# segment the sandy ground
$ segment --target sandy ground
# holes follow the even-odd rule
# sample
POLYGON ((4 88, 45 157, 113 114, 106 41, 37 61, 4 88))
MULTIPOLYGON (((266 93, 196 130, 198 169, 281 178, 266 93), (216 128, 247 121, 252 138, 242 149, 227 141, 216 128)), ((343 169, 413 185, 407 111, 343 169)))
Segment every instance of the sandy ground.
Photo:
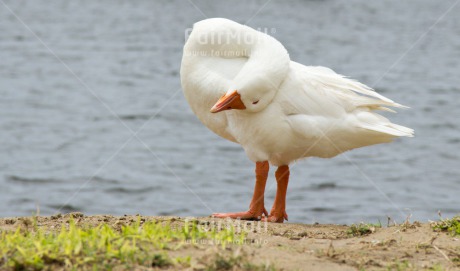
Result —
MULTIPOLYGON (((202 243, 184 246, 177 250, 169 252, 171 256, 181 256, 188 255, 192 256, 194 262, 191 269, 200 269, 200 261, 218 253, 223 253, 237 255, 243 255, 253 264, 271 264, 278 270, 460 270, 460 238, 444 232, 434 232, 428 223, 422 224, 417 222, 380 228, 375 228, 374 232, 361 236, 353 236, 349 234, 350 227, 341 225, 331 225, 277 224, 252 221, 236 221, 208 218, 158 217, 141 217, 141 221, 154 220, 169 223, 173 226, 182 226, 186 220, 197 224, 204 230, 208 228, 221 228, 232 224, 236 230, 246 231, 248 235, 245 243, 241 245, 236 244, 224 249, 219 245, 202 243)), ((137 216, 125 216, 119 217, 107 215, 87 216, 78 213, 75 218, 78 224, 96 225, 102 223, 107 223, 115 228, 119 228, 125 224, 135 222, 137 216)), ((51 217, 38 217, 38 226, 51 231, 57 230, 68 221, 69 215, 60 215, 51 217)), ((31 218, 2 218, 0 222, 0 230, 15 230, 18 226, 25 227, 31 227, 31 218)))

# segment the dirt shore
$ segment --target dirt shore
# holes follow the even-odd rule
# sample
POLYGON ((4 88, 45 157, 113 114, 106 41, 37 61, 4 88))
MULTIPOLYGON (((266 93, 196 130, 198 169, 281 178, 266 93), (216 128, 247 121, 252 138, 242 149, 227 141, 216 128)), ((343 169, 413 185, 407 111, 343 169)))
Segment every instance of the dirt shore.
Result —
MULTIPOLYGON (((118 230, 124 225, 133 223, 138 220, 143 221, 156 221, 174 226, 183 226, 185 222, 194 223, 204 230, 224 228, 231 224, 237 232, 243 231, 247 233, 244 244, 235 244, 225 247, 207 242, 189 244, 167 252, 173 256, 191 256, 192 260, 188 270, 206 270, 206 260, 217 255, 229 255, 238 259, 243 259, 255 265, 269 266, 275 270, 460 270, 460 238, 446 232, 436 232, 429 223, 408 223, 386 227, 354 227, 339 225, 329 225, 279 224, 250 221, 225 220, 206 217, 195 218, 173 217, 115 216, 106 215, 88 216, 78 213, 72 215, 78 225, 94 226, 105 223, 118 230)), ((49 217, 38 217, 36 221, 37 226, 47 231, 57 231, 69 221, 69 215, 60 215, 49 217)), ((33 227, 31 218, 1 218, 0 223, 0 232, 33 227)), ((225 270, 240 270, 238 266, 225 270)), ((172 270, 178 267, 168 267, 172 270)))

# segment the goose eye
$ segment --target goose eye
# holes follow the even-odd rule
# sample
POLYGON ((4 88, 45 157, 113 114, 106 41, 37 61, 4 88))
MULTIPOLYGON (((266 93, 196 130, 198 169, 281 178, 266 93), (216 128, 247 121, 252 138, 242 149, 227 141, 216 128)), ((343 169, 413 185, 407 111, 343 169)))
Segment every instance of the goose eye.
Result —
POLYGON ((254 105, 258 103, 260 101, 258 100, 251 103, 254 104, 254 105))

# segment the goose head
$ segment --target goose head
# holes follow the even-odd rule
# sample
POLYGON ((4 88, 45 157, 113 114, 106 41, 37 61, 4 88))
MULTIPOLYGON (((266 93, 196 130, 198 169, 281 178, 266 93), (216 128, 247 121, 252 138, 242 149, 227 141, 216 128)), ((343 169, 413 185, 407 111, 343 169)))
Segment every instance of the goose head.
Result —
POLYGON ((213 106, 210 111, 212 113, 216 113, 227 110, 244 110, 245 112, 256 113, 261 111, 267 107, 271 103, 277 92, 277 88, 271 84, 270 79, 263 76, 254 76, 240 87, 232 88, 223 95, 213 106))

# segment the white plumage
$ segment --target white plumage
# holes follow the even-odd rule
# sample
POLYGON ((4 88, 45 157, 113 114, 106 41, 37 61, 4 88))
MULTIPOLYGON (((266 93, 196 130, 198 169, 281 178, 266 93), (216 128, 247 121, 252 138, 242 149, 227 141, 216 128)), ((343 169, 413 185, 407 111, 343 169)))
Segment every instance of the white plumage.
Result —
POLYGON ((205 19, 196 23, 184 47, 181 71, 181 80, 185 96, 193 111, 205 126, 217 134, 242 146, 250 159, 255 162, 267 161, 276 166, 287 165, 295 160, 310 156, 323 157, 332 157, 345 151, 364 146, 393 141, 394 137, 413 136, 413 130, 393 123, 373 110, 382 110, 393 111, 387 107, 404 107, 377 93, 365 85, 338 74, 328 68, 322 67, 305 66, 290 60, 287 50, 276 40, 270 36, 251 28, 226 19, 205 19), (237 89, 246 110, 227 110, 214 114, 209 111, 220 97, 237 89))

